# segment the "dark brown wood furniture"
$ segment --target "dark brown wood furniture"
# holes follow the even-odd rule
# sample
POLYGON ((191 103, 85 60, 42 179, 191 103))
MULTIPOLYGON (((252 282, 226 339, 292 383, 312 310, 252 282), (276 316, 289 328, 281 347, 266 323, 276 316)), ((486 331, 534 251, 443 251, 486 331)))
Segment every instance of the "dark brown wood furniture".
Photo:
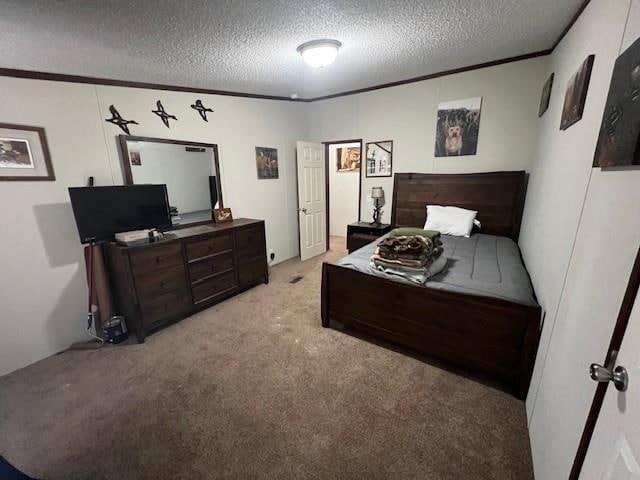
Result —
MULTIPOLYGON (((327 328, 333 319, 346 326, 423 352, 455 365, 487 374, 508 384, 519 398, 526 398, 539 339, 541 312, 540 306, 530 306, 491 297, 451 292, 402 283, 324 262, 322 274, 322 294, 321 309, 322 325, 327 328)), ((477 210, 483 233, 507 236, 517 241, 521 222, 526 185, 526 174, 522 171, 469 174, 395 174, 391 224, 395 227, 422 227, 425 221, 427 204, 448 205, 477 210)))
POLYGON ((232 222, 221 224, 210 224, 177 230, 165 235, 165 239, 159 242, 135 246, 124 246, 111 242, 105 247, 116 312, 123 314, 131 330, 135 331, 139 342, 143 342, 148 333, 169 322, 175 321, 221 301, 261 282, 268 283, 268 274, 264 222, 260 220, 237 219, 232 222))
POLYGON ((381 236, 387 233, 391 230, 391 224, 373 224, 369 222, 355 222, 347 226, 347 248, 349 253, 350 253, 375 240, 381 236))

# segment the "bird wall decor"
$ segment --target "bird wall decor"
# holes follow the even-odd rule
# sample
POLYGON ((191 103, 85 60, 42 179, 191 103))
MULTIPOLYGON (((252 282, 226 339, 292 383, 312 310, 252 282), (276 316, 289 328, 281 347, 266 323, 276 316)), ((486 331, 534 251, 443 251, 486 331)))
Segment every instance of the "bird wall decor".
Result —
POLYGON ((119 126, 128 136, 130 133, 128 126, 129 124, 133 124, 138 125, 138 122, 131 120, 124 120, 120 114, 114 106, 115 105, 110 105, 109 110, 112 116, 111 118, 104 120, 115 125, 119 126))
POLYGON ((159 116, 164 124, 167 128, 170 128, 169 121, 169 119, 178 120, 176 116, 174 115, 168 114, 165 110, 160 100, 158 100, 156 104, 157 106, 157 110, 152 110, 152 114, 153 113, 159 116))
POLYGON ((197 99, 194 104, 191 105, 191 108, 195 109, 199 113, 201 117, 204 121, 208 122, 207 116, 207 112, 212 112, 215 110, 205 107, 200 99, 197 99))

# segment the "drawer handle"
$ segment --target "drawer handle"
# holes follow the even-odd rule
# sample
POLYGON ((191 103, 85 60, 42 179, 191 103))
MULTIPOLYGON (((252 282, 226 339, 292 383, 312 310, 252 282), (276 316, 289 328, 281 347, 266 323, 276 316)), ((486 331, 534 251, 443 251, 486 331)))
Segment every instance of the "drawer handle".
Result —
POLYGON ((165 281, 160 281, 160 286, 163 287, 166 285, 165 281))
POLYGON ((211 252, 213 248, 212 245, 208 245, 208 247, 207 251, 210 252, 211 252))
POLYGON ((164 304, 164 309, 165 313, 167 310, 168 312, 169 306, 168 304, 164 304))
POLYGON ((162 256, 158 256, 157 258, 156 256, 156 264, 161 262, 163 258, 162 256))

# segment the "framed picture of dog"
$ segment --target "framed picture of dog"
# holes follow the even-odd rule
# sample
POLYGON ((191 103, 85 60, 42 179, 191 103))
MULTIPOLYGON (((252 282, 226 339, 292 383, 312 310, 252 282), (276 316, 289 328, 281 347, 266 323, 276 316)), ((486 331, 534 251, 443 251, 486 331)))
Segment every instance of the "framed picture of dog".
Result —
POLYGON ((560 127, 560 130, 565 130, 577 122, 582 118, 592 69, 595 57, 594 55, 589 55, 583 62, 578 69, 570 79, 567 85, 565 95, 560 127))
POLYGON ((477 151, 481 106, 482 97, 475 97, 464 99, 439 103, 438 107, 436 133, 435 152, 436 157, 475 155, 477 151))
POLYGON ((0 123, 0 181, 55 181, 55 176, 44 128, 40 127, 0 123))
POLYGON ((392 156, 393 142, 390 140, 366 143, 366 177, 392 177, 392 156))

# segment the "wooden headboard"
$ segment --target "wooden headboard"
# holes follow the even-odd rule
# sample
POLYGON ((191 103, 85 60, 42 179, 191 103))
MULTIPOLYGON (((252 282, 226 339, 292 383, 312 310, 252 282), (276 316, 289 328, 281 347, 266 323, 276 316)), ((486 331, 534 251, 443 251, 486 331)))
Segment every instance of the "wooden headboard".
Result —
POLYGON ((517 242, 523 212, 527 178, 525 171, 460 174, 435 174, 395 173, 391 222, 394 227, 408 226, 415 227, 423 227, 426 219, 426 205, 454 206, 478 211, 477 219, 482 223, 481 233, 506 236, 517 242))

